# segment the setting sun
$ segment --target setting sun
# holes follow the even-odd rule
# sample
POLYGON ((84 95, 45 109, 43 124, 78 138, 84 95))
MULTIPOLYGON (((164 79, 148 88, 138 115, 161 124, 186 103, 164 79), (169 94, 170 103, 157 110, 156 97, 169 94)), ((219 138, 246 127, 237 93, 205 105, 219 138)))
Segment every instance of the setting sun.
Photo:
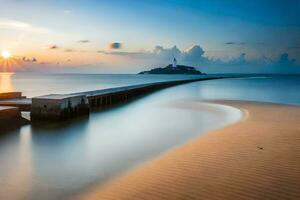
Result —
POLYGON ((9 59, 11 57, 11 53, 8 51, 5 50, 1 52, 1 56, 5 59, 9 59))

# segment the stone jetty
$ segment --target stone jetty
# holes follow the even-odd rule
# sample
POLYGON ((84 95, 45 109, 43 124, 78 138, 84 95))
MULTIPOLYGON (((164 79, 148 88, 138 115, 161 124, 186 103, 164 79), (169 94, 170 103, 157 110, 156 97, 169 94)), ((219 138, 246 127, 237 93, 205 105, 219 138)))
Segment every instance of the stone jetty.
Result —
POLYGON ((21 92, 0 94, 0 106, 10 106, 17 107, 19 111, 30 111, 31 121, 37 121, 42 120, 55 121, 67 119, 89 114, 90 110, 95 108, 100 109, 116 104, 123 103, 138 97, 157 90, 181 84, 198 81, 227 78, 234 78, 241 77, 241 75, 227 75, 219 76, 210 75, 212 76, 205 75, 198 78, 190 79, 159 82, 144 84, 129 86, 98 90, 67 94, 52 94, 36 97, 31 99, 23 97, 21 92))

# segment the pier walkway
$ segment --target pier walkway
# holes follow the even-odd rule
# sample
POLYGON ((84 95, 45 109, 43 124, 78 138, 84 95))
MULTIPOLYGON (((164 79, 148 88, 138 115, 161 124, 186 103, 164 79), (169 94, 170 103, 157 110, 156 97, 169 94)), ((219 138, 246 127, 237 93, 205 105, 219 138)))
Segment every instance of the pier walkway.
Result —
POLYGON ((10 106, 17 107, 22 111, 31 111, 31 107, 32 101, 30 98, 15 98, 13 99, 8 99, 0 100, 0 106, 10 106))
POLYGON ((208 75, 206 76, 202 76, 198 78, 150 83, 130 86, 119 87, 115 88, 98 90, 66 94, 52 94, 31 98, 33 99, 25 98, 19 92, 17 98, 8 98, 0 99, 0 106, 9 106, 18 107, 20 111, 31 111, 31 120, 58 120, 76 117, 76 116, 89 114, 91 108, 104 108, 118 103, 122 103, 154 91, 165 88, 181 84, 199 81, 228 78, 232 78, 243 77, 235 75, 229 75, 220 76, 208 75))

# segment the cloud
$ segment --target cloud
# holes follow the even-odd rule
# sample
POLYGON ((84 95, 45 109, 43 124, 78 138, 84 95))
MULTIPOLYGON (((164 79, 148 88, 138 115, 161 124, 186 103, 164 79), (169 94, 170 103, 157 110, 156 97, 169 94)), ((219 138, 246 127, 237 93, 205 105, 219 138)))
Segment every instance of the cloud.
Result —
POLYGON ((90 40, 79 40, 78 43, 90 43, 90 40))
POLYGON ((241 54, 237 57, 232 59, 227 62, 228 65, 245 65, 243 64, 247 63, 246 57, 246 53, 239 53, 241 54))
POLYGON ((181 51, 177 46, 174 46, 170 48, 165 48, 161 46, 156 46, 152 53, 154 58, 157 59, 161 60, 163 62, 170 62, 174 57, 180 62, 182 62, 192 64, 202 62, 206 62, 207 60, 206 56, 205 58, 204 55, 205 51, 198 45, 194 45, 194 46, 190 48, 185 51, 181 51))
POLYGON ((278 64, 280 65, 287 66, 291 66, 295 64, 296 60, 297 59, 291 59, 290 60, 289 55, 288 53, 285 53, 281 54, 278 60, 278 64))
POLYGON ((165 48, 161 46, 156 46, 153 51, 152 55, 154 59, 159 60, 158 64, 159 63, 170 63, 174 57, 180 62, 186 64, 194 65, 198 63, 205 63, 209 61, 209 59, 208 58, 204 56, 205 52, 199 45, 195 45, 190 48, 186 50, 181 50, 175 46, 174 46, 170 48, 165 48))
MULTIPOLYGON (((136 72, 156 67, 164 67, 171 63, 174 57, 176 58, 179 64, 192 66, 206 73, 300 73, 300 64, 286 52, 281 53, 276 57, 271 57, 261 56, 256 58, 243 52, 242 52, 231 58, 225 60, 208 57, 203 47, 199 45, 194 45, 187 49, 183 50, 175 46, 168 48, 159 45, 148 51, 143 50, 137 51, 107 50, 100 50, 96 53, 112 56, 112 59, 111 58, 107 59, 102 56, 103 60, 108 60, 100 66, 104 67, 110 66, 115 70, 119 70, 125 73, 132 72, 136 72), (114 63, 109 61, 114 59, 114 58, 119 62, 114 63), (117 58, 113 56, 119 56, 117 58)), ((42 69, 47 70, 54 66, 60 65, 60 70, 65 69, 76 61, 73 58, 71 53, 70 57, 59 63, 50 63, 38 62, 36 58, 29 58, 25 57, 22 59, 26 68, 23 69, 39 69, 39 65, 42 69)), ((60 49, 66 52, 71 52, 75 51, 80 52, 80 50, 63 48, 53 44, 49 49, 60 49)), ((97 65, 94 64, 89 67, 89 69, 97 70, 97 65)), ((83 66, 84 63, 80 63, 76 69, 80 70, 79 66, 83 66)), ((96 52, 88 51, 92 54, 96 52)), ((110 72, 107 68, 105 72, 110 72)))
POLYGON ((51 31, 48 29, 36 26, 33 25, 25 22, 19 21, 14 20, 0 19, 0 29, 12 29, 20 31, 24 31, 38 33, 47 33, 51 31))
POLYGON ((282 53, 276 58, 272 59, 265 56, 262 56, 258 58, 252 59, 247 59, 246 53, 241 53, 240 55, 231 59, 227 61, 217 60, 212 60, 205 66, 201 66, 202 69, 209 73, 300 73, 300 65, 297 64, 295 59, 290 58, 288 53, 282 53))
POLYGON ((291 73, 300 72, 300 66, 298 66, 295 59, 290 58, 289 53, 284 53, 280 54, 277 58, 273 59, 263 56, 258 58, 254 58, 248 59, 246 53, 242 52, 237 56, 227 60, 216 59, 207 57, 203 48, 199 45, 195 45, 190 48, 186 50, 181 50, 176 46, 169 48, 165 48, 162 46, 157 46, 151 51, 125 52, 127 51, 99 51, 97 52, 109 55, 128 57, 132 59, 142 60, 149 69, 155 67, 162 67, 167 65, 171 63, 174 56, 177 59, 179 64, 181 64, 193 66, 207 73, 291 73))
POLYGON ((98 51, 97 52, 97 53, 106 54, 104 55, 109 55, 120 56, 127 57, 135 59, 140 59, 151 58, 152 56, 152 55, 149 51, 148 53, 146 52, 141 51, 139 52, 134 52, 118 51, 110 51, 100 50, 98 51))
POLYGON ((153 49, 153 54, 160 59, 167 60, 171 60, 175 57, 178 58, 180 57, 182 52, 175 46, 174 46, 171 48, 164 48, 161 46, 156 46, 154 50, 153 49))
POLYGON ((113 42, 115 43, 110 43, 109 46, 110 49, 121 49, 122 45, 122 44, 118 42, 113 42))
POLYGON ((51 45, 49 48, 49 49, 54 50, 60 48, 56 45, 51 45))
POLYGON ((31 58, 29 58, 23 57, 22 60, 24 62, 29 62, 33 63, 37 62, 37 59, 35 57, 31 58))
POLYGON ((158 61, 159 62, 170 62, 174 57, 178 60, 192 63, 206 61, 207 59, 204 55, 204 50, 198 45, 196 45, 186 51, 182 51, 176 46, 174 46, 170 48, 165 48, 162 46, 157 45, 153 50, 154 51, 139 51, 135 52, 117 51, 111 51, 99 50, 98 53, 106 54, 106 55, 127 56, 133 58, 141 59, 144 58, 151 58, 158 61))
POLYGON ((191 48, 187 50, 188 51, 182 53, 182 57, 181 60, 190 63, 196 63, 207 62, 208 60, 209 59, 204 56, 205 51, 198 45, 196 45, 191 48))
POLYGON ((117 51, 111 51, 99 50, 98 53, 103 53, 101 54, 120 56, 127 57, 140 60, 143 59, 152 60, 153 62, 152 63, 156 65, 162 65, 168 63, 169 63, 175 58, 180 62, 181 62, 192 65, 196 63, 207 62, 208 58, 204 57, 204 50, 198 45, 196 45, 192 47, 185 51, 181 51, 177 46, 174 46, 170 48, 165 48, 162 46, 157 45, 152 51, 139 51, 135 52, 117 51))
POLYGON ((96 52, 108 55, 125 56, 127 56, 133 58, 139 59, 150 58, 160 60, 172 60, 175 56, 176 58, 180 57, 181 53, 181 51, 175 46, 169 49, 166 49, 161 46, 156 46, 153 51, 138 51, 134 52, 120 51, 110 51, 100 50, 96 52))
POLYGON ((223 44, 227 45, 244 45, 247 43, 241 42, 227 42, 223 44))
POLYGON ((247 42, 249 43, 243 42, 234 41, 231 41, 223 43, 228 46, 246 46, 244 45, 259 46, 266 45, 266 43, 262 42, 247 42))

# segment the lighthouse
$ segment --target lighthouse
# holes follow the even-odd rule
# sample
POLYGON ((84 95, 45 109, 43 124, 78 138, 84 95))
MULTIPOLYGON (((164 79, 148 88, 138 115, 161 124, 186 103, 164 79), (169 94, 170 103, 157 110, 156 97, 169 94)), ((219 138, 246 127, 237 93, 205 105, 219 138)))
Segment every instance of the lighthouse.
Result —
POLYGON ((172 68, 176 68, 177 66, 177 61, 175 57, 174 57, 172 66, 174 67, 172 68))

